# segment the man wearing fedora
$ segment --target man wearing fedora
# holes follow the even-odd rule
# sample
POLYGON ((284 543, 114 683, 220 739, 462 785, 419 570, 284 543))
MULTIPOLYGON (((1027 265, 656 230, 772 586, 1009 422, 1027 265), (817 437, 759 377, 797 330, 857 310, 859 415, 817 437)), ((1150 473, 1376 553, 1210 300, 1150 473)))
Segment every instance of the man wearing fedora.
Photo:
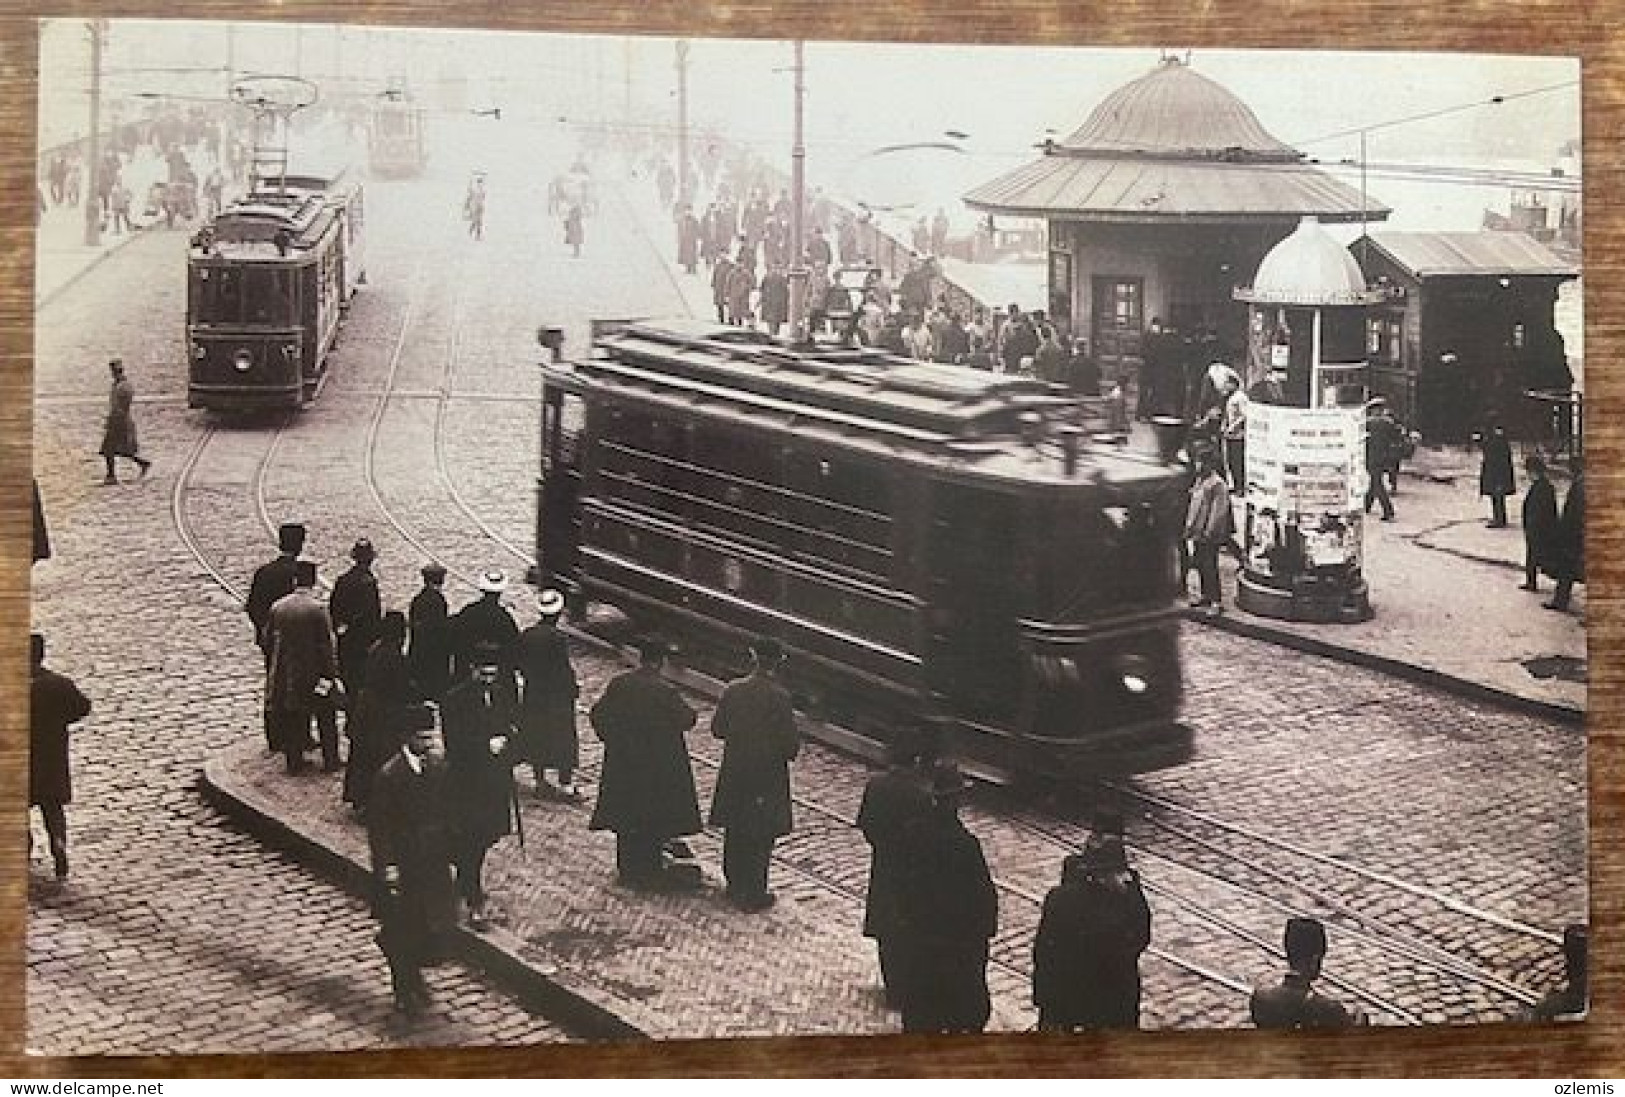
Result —
POLYGON ((337 638, 337 655, 346 691, 351 698, 358 698, 364 686, 365 662, 368 650, 377 637, 382 618, 381 600, 377 580, 371 569, 377 554, 369 539, 362 538, 354 542, 350 554, 353 564, 334 584, 329 601, 329 611, 337 638))
POLYGON ((800 740, 789 694, 775 677, 785 655, 779 642, 764 635, 751 641, 752 670, 748 676, 730 683, 721 694, 712 718, 712 735, 723 742, 723 752, 710 812, 710 824, 724 829, 723 865, 728 898, 743 910, 761 910, 775 901, 767 886, 771 851, 776 838, 789 833, 792 825, 789 765, 799 752, 800 740))
POLYGON ((901 1007, 903 1032, 982 1032, 992 1011, 986 975, 990 941, 997 929, 997 897, 980 841, 965 828, 957 808, 967 784, 957 766, 944 759, 931 769, 931 807, 908 827, 904 840, 905 870, 900 891, 901 934, 906 961, 901 1007))
POLYGON ((275 747, 286 756, 288 773, 297 773, 305 767, 305 754, 311 747, 309 726, 313 717, 318 724, 324 769, 334 772, 340 765, 335 699, 338 664, 328 610, 314 596, 317 571, 315 563, 301 560, 295 566, 295 590, 272 605, 268 627, 271 638, 271 658, 267 673, 266 705, 275 733, 275 747))
POLYGON ((465 680, 470 673, 472 653, 481 646, 495 648, 501 683, 512 696, 517 696, 513 667, 519 632, 516 621, 500 601, 509 584, 504 571, 491 569, 483 572, 476 581, 480 597, 461 608, 452 620, 454 680, 465 680))
POLYGON ((571 801, 581 798, 573 777, 579 760, 575 712, 579 686, 570 660, 568 642, 556 626, 565 606, 565 598, 558 590, 546 589, 538 595, 539 620, 519 635, 516 663, 523 687, 519 718, 520 739, 516 759, 531 763, 538 793, 548 788, 543 771, 555 769, 558 779, 558 794, 571 801))
POLYGON ((640 644, 640 666, 614 678, 591 710, 590 719, 604 746, 599 792, 588 828, 615 832, 618 878, 623 885, 638 889, 656 888, 669 880, 663 861, 662 846, 670 839, 698 833, 703 828, 684 734, 695 724, 696 713, 661 675, 668 649, 662 640, 646 637, 640 644))
MULTIPOLYGON (((262 652, 265 669, 269 670, 271 655, 270 615, 272 606, 295 589, 295 576, 298 558, 306 540, 306 529, 301 523, 283 523, 278 530, 278 557, 257 568, 252 577, 250 590, 245 603, 245 610, 255 630, 255 642, 262 652)), ((264 727, 268 748, 273 752, 277 749, 274 730, 267 714, 264 727)))
POLYGON ((447 569, 437 563, 430 563, 421 569, 423 585, 409 605, 408 616, 409 633, 408 670, 418 695, 426 700, 439 701, 450 684, 452 675, 453 639, 447 602, 442 590, 447 569))

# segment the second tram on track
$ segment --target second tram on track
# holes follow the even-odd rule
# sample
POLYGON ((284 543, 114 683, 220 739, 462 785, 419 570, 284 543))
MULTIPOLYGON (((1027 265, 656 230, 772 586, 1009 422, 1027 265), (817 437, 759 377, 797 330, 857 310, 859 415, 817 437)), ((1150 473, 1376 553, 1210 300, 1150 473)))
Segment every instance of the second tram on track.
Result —
POLYGON ((399 178, 416 177, 424 171, 427 159, 424 110, 402 92, 389 92, 371 108, 368 123, 368 163, 371 174, 379 178, 399 178))
POLYGON ((800 706, 869 740, 884 740, 898 724, 926 716, 949 728, 948 749, 983 773, 1055 777, 1131 771, 1183 760, 1191 734, 1178 720, 1182 695, 1176 558, 1189 476, 1181 468, 1085 441, 1084 405, 1039 382, 849 349, 794 349, 741 329, 618 323, 596 327, 591 354, 570 362, 557 357, 558 332, 543 333, 556 358, 543 368, 542 457, 537 546, 542 580, 566 587, 579 615, 592 603, 612 603, 642 628, 672 634, 701 669, 736 670, 743 640, 755 632, 773 633, 789 652, 786 678, 800 706))
POLYGON ((342 173, 336 176, 288 175, 228 206, 192 238, 188 259, 187 343, 189 358, 188 406, 223 411, 296 409, 313 400, 326 376, 329 356, 350 302, 365 276, 365 216, 362 187, 342 173))

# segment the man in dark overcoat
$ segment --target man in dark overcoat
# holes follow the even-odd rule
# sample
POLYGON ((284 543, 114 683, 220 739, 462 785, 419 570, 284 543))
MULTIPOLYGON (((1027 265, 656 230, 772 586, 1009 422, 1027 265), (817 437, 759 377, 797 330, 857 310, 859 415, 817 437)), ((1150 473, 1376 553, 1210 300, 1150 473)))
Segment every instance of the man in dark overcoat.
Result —
POLYGON ((678 261, 689 275, 696 273, 699 251, 701 227, 691 208, 685 205, 677 216, 678 254, 678 261))
POLYGON ((788 320, 788 282, 783 268, 777 265, 771 265, 763 276, 760 286, 759 303, 762 322, 768 333, 777 336, 780 327, 788 320))
POLYGON ((483 863, 491 847, 512 829, 513 786, 509 748, 518 712, 514 695, 501 680, 497 649, 483 644, 472 654, 469 675, 449 688, 440 708, 447 763, 446 792, 458 892, 468 906, 470 922, 475 929, 486 928, 486 897, 482 884, 483 863))
POLYGON ((939 762, 932 768, 932 808, 907 828, 904 841, 905 867, 900 896, 906 974, 901 1005, 903 1032, 983 1032, 991 1011, 986 972, 990 941, 997 928, 997 896, 979 840, 966 829, 958 816, 958 802, 967 784, 952 762, 939 762))
POLYGON ((376 553, 370 541, 364 538, 356 541, 351 550, 352 567, 343 573, 334 584, 329 601, 329 610, 337 640, 337 655, 345 688, 351 697, 359 697, 364 684, 365 663, 368 651, 377 638, 382 612, 378 583, 371 569, 376 553))
POLYGON ((684 735, 695 723, 696 713, 660 674, 668 652, 663 642, 649 638, 640 645, 640 667, 613 678, 590 712, 591 723, 604 745, 600 789, 589 829, 614 831, 617 839, 617 871, 622 884, 636 888, 656 887, 663 881, 662 845, 671 838, 698 833, 702 828, 694 781, 684 735))
POLYGON ((424 699, 438 701, 450 684, 453 672, 452 663, 454 643, 447 602, 442 589, 447 570, 436 562, 421 568, 423 586, 410 603, 408 613, 409 636, 408 669, 417 692, 424 699))
POLYGON ((1559 513, 1555 492, 1544 460, 1539 453, 1531 452, 1525 461, 1529 482, 1522 505, 1521 520, 1525 541, 1525 580, 1520 589, 1538 591, 1538 575, 1551 564, 1557 535, 1559 513))
POLYGON ((272 651, 267 675, 266 704, 275 734, 275 747, 284 753, 289 773, 299 772, 305 765, 305 754, 311 747, 309 726, 314 717, 318 725, 324 770, 336 770, 340 765, 335 705, 338 674, 338 663, 328 610, 315 599, 316 565, 308 560, 296 563, 295 590, 272 605, 269 623, 272 651))
POLYGON ((65 878, 69 872, 65 807, 72 799, 69 754, 70 727, 90 714, 91 703, 71 679, 44 666, 46 645, 43 635, 34 632, 30 638, 30 714, 29 803, 40 808, 57 879, 65 878))
POLYGON ((255 631, 255 641, 262 651, 265 663, 268 668, 271 648, 269 631, 270 609, 278 601, 294 590, 296 563, 306 541, 306 528, 299 523, 283 523, 278 530, 278 557, 257 568, 253 575, 249 593, 245 602, 245 612, 249 616, 255 631))
POLYGON ((134 390, 127 378, 121 359, 114 359, 108 364, 111 380, 109 407, 104 426, 104 435, 99 452, 105 463, 104 485, 118 484, 115 467, 115 458, 123 457, 136 463, 140 471, 138 476, 145 477, 150 470, 151 462, 140 455, 137 427, 133 415, 134 390))
POLYGON ((1564 501, 1558 521, 1552 562, 1547 571, 1557 582, 1553 597, 1544 607, 1555 610, 1568 610, 1574 583, 1584 583, 1585 535, 1584 471, 1582 466, 1577 472, 1564 501))
POLYGON ((554 768, 558 776, 558 794, 571 801, 581 798, 573 777, 580 758, 575 713, 579 685, 570 661, 568 641, 556 625, 565 607, 565 598, 558 590, 548 589, 539 594, 539 620, 520 635, 516 662, 523 688, 519 719, 519 741, 515 759, 531 764, 538 792, 548 788, 543 771, 554 768))
POLYGON ((752 673, 729 684, 720 696, 712 718, 712 735, 723 741, 723 751, 708 822, 724 829, 723 865, 728 898, 744 910, 761 910, 775 901, 767 886, 771 850, 776 839, 792 830, 789 764, 799 752, 800 739, 789 694, 775 676, 785 654, 776 639, 758 636, 751 644, 752 673))
POLYGON ((494 647, 501 680, 508 695, 518 695, 514 684, 514 660, 519 634, 517 623, 500 601, 507 587, 507 577, 501 570, 487 570, 477 580, 480 597, 461 608, 451 621, 454 658, 453 678, 458 681, 468 678, 472 666, 471 657, 476 648, 494 647))
POLYGON ((380 923, 377 941, 389 964, 395 1004, 402 1010, 413 1014, 427 1005, 429 994, 421 969, 441 959, 457 918, 445 800, 445 762, 432 704, 414 704, 402 714, 407 741, 383 762, 373 782, 367 826, 374 882, 374 912, 380 923))
POLYGON ((1502 424, 1496 423, 1480 439, 1482 458, 1479 482, 1480 495, 1489 497, 1491 504, 1491 518, 1487 524, 1489 528, 1503 528, 1507 527, 1506 497, 1516 492, 1511 446, 1502 424))
POLYGON ((906 865, 905 836, 910 825, 930 812, 931 800, 929 764, 933 756, 921 736, 902 731, 887 747, 890 767, 868 780, 855 821, 872 851, 862 933, 876 941, 884 996, 888 1008, 899 1008, 904 998, 906 948, 904 944, 900 893, 906 865))
POLYGON ((1082 853, 1065 858, 1061 883, 1046 896, 1034 945, 1032 985, 1034 1002, 1039 1009, 1041 1031, 1066 1031, 1138 1027, 1141 990, 1138 962, 1151 937, 1151 914, 1138 877, 1128 865, 1120 835, 1096 832, 1082 853))
POLYGON ((406 622, 403 614, 393 610, 384 615, 378 638, 369 649, 362 691, 354 701, 345 729, 349 744, 342 790, 343 799, 359 813, 366 812, 374 774, 400 742, 400 726, 404 713, 419 701, 408 674, 404 648, 406 622))

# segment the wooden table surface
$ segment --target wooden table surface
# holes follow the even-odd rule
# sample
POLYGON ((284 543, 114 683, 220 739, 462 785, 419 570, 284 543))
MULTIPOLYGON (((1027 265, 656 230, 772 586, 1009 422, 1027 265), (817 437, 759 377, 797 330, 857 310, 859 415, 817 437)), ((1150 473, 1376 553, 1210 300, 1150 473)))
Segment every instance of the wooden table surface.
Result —
POLYGON ((1564 54, 1583 58, 1588 443, 1591 486, 1590 557, 1593 1014, 1585 1025, 1382 1031, 1300 1038, 1249 1032, 1128 1034, 1093 1038, 989 1037, 967 1040, 909 1038, 821 1039, 281 1056, 98 1060, 23 1058, 25 882, 23 812, 9 807, 0 828, 0 1075, 583 1075, 958 1075, 1053 1076, 1484 1075, 1580 1078, 1625 1074, 1625 1011, 1621 1002, 1622 791, 1619 562, 1622 444, 1619 408, 1625 381, 1611 371, 1622 345, 1622 133, 1625 129, 1625 0, 1323 1, 1164 0, 1157 4, 1090 0, 821 0, 815 3, 644 4, 628 0, 526 6, 507 2, 286 2, 271 6, 238 0, 41 4, 10 1, 0 11, 0 193, 16 196, 0 214, 0 566, 0 805, 26 801, 26 648, 30 543, 29 504, 32 270, 29 190, 34 182, 36 15, 261 19, 668 35, 1210 48, 1272 47, 1564 54))

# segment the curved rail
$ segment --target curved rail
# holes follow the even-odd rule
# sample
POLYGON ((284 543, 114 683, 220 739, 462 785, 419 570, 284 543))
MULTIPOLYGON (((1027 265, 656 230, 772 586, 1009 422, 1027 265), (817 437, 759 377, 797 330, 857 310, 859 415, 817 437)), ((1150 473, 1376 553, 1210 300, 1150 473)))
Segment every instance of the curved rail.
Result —
POLYGON ((216 435, 216 428, 209 426, 197 439, 176 476, 171 489, 171 518, 178 535, 192 557, 227 595, 240 604, 245 601, 245 596, 210 560, 202 548, 186 512, 186 500, 191 478, 209 442, 216 435))

